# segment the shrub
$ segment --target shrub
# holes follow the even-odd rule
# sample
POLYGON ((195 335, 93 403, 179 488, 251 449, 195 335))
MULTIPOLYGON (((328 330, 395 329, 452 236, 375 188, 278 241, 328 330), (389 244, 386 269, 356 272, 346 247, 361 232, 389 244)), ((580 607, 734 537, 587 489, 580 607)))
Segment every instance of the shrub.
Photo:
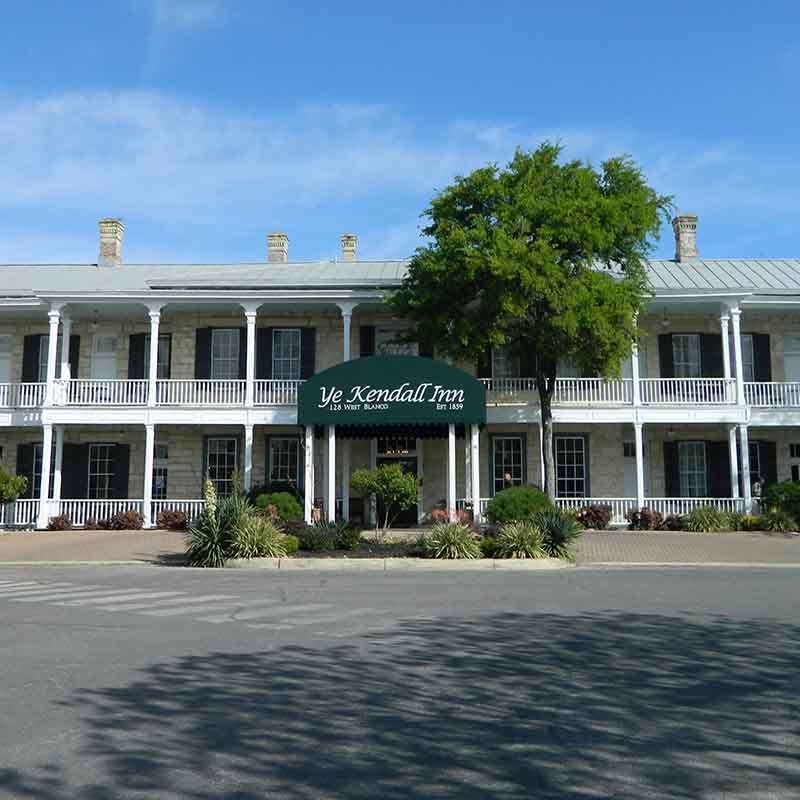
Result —
MULTIPOLYGON (((426 514, 426 521, 431 524, 442 523, 448 523, 450 519, 449 511, 445 508, 437 507, 426 514)), ((463 509, 459 509, 455 513, 456 522, 465 525, 470 525, 472 521, 472 515, 463 509)))
POLYGON ((421 538, 420 543, 425 554, 428 558, 447 559, 473 559, 481 557, 481 550, 471 529, 464 525, 456 523, 437 523, 432 528, 429 534, 421 538))
POLYGON ((734 512, 725 512, 725 526, 722 530, 733 531, 739 531, 744 530, 743 525, 744 515, 734 511, 734 512))
POLYGON ((719 532, 728 529, 729 521, 727 515, 716 508, 710 505, 695 508, 683 517, 683 526, 684 530, 694 532, 719 532))
POLYGON ((0 503, 7 503, 14 502, 27 490, 28 480, 24 475, 11 476, 9 472, 0 465, 0 503))
POLYGON ((610 505, 593 504, 582 508, 577 512, 576 517, 577 521, 586 529, 605 530, 608 526, 612 517, 612 509, 610 505))
POLYGON ((268 512, 270 507, 274 507, 276 515, 279 519, 288 521, 293 520, 298 520, 303 518, 303 508, 295 495, 288 492, 277 492, 273 493, 259 495, 256 500, 256 507, 263 512, 268 512))
POLYGON ((157 527, 169 530, 185 530, 187 525, 187 517, 185 513, 179 510, 173 509, 162 509, 157 516, 157 527))
POLYGON ((557 509, 553 509, 545 511, 538 512, 532 516, 532 522, 540 531, 542 538, 542 545, 545 552, 549 557, 572 559, 573 555, 572 547, 582 533, 580 526, 572 516, 557 509))
POLYGON ((658 512, 649 508, 643 508, 638 510, 629 510, 625 516, 629 523, 629 530, 657 530, 663 526, 663 516, 658 512))
POLYGON ((498 492, 489 502, 486 509, 486 517, 490 522, 502 524, 518 520, 528 520, 535 511, 545 510, 552 507, 549 499, 545 493, 531 486, 516 486, 498 492))
POLYGON ((740 530, 745 531, 758 531, 763 530, 763 518, 759 515, 748 515, 746 514, 741 516, 740 525, 740 530))
POLYGON ((227 557, 248 559, 260 557, 281 558, 286 556, 285 537, 273 523, 261 516, 252 515, 243 518, 233 531, 226 552, 227 557))
POLYGON ((111 527, 111 519, 98 519, 93 517, 89 517, 84 522, 83 527, 87 530, 109 530, 111 527))
POLYGON ((526 558, 531 559, 544 558, 547 554, 544 548, 544 540, 540 529, 531 521, 518 520, 506 524, 502 527, 498 536, 496 552, 499 557, 506 558, 526 558))
POLYGON ((345 523, 335 523, 335 543, 336 549, 352 551, 358 549, 361 544, 361 534, 358 530, 345 523))
POLYGON ((794 519, 800 519, 800 482, 786 481, 780 483, 769 485, 763 492, 761 500, 761 509, 768 511, 776 510, 784 512, 794 519))
POLYGON ((305 551, 318 552, 336 549, 337 540, 336 533, 336 527, 325 522, 318 522, 311 525, 305 526, 297 532, 299 543, 299 549, 305 551))
POLYGON ((399 464, 384 464, 379 466, 375 470, 359 469, 353 473, 350 484, 353 491, 365 497, 374 496, 383 503, 385 511, 383 523, 381 526, 384 530, 390 526, 398 514, 416 504, 418 500, 418 478, 410 472, 405 472, 399 464))
POLYGON ((297 536, 290 534, 284 534, 283 539, 284 548, 287 555, 291 555, 297 552, 299 548, 299 540, 297 536))
POLYGON ((497 553, 498 545, 496 536, 483 536, 478 543, 482 553, 485 558, 494 558, 497 553))
POLYGON ((766 531, 775 532, 786 532, 795 531, 799 528, 794 518, 786 512, 782 510, 769 511, 762 516, 762 529, 766 531))
POLYGON ((140 530, 143 526, 143 517, 138 511, 132 510, 118 512, 111 517, 110 521, 110 528, 114 530, 140 530))
POLYGON ((294 482, 286 481, 270 481, 265 483, 254 485, 247 494, 248 499, 251 503, 256 504, 259 496, 266 494, 283 493, 289 493, 302 504, 303 498, 303 494, 294 482))
POLYGON ((62 531, 72 529, 72 523, 70 518, 65 515, 59 515, 50 518, 48 524, 47 529, 51 531, 62 531))
POLYGON ((681 516, 677 515, 669 515, 662 521, 661 529, 668 531, 679 531, 683 530, 683 520, 681 516))

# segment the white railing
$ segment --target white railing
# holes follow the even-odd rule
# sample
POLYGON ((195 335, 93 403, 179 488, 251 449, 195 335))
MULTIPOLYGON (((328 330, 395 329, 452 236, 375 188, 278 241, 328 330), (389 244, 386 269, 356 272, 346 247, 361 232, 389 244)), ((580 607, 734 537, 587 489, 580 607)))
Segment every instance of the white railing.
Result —
POLYGON ((299 380, 256 380, 254 387, 254 405, 297 405, 298 390, 303 381, 299 380))
POLYGON ((21 499, 12 503, 0 504, 0 527, 7 528, 35 528, 37 519, 39 506, 39 501, 35 499, 21 499))
MULTIPOLYGON (((464 510, 468 507, 472 508, 472 499, 458 498, 456 501, 456 510, 464 510)), ((479 505, 480 514, 483 515, 491 498, 480 498, 479 505)))
POLYGON ((34 408, 43 406, 46 392, 46 384, 41 382, 32 382, 28 383, 0 383, 0 408, 34 408))
POLYGON ((747 404, 759 407, 784 407, 795 408, 800 407, 800 382, 748 382, 744 384, 745 398, 747 404))
POLYGON ((188 525, 195 520, 202 511, 204 500, 200 499, 163 499, 152 501, 151 507, 152 511, 152 523, 156 527, 159 513, 166 510, 183 512, 186 516, 188 525))
POLYGON ((557 378, 553 399, 553 404, 582 404, 615 405, 631 404, 633 396, 633 383, 632 379, 614 380, 607 380, 600 378, 557 378))
POLYGON ((521 404, 531 402, 536 391, 536 382, 534 378, 520 378, 507 377, 503 378, 484 378, 480 379, 487 389, 487 402, 494 404, 521 404))
POLYGON ((74 526, 84 526, 87 520, 104 521, 109 519, 116 514, 125 511, 135 511, 141 514, 143 509, 143 501, 134 499, 63 499, 59 501, 50 501, 50 516, 62 515, 68 518, 74 526))
POLYGON ((644 507, 657 511, 666 517, 671 515, 682 516, 699 507, 706 506, 712 506, 721 511, 742 513, 744 509, 744 500, 740 498, 645 498, 644 507))
POLYGON ((675 405, 719 405, 736 403, 734 379, 716 378, 649 378, 640 380, 641 400, 643 404, 656 405, 662 404, 675 405))
POLYGON ((158 380, 157 385, 157 404, 171 406, 240 406, 244 404, 245 394, 245 380, 202 379, 198 380, 184 379, 176 380, 158 380))
POLYGON ((148 382, 144 380, 109 380, 77 379, 66 382, 66 403, 69 405, 96 406, 146 405, 148 398, 148 382))
POLYGON ((579 510, 587 506, 594 505, 610 506, 611 510, 611 524, 617 525, 626 523, 626 519, 625 514, 629 511, 636 508, 636 498, 606 498, 584 497, 582 498, 556 498, 556 506, 564 510, 579 510))

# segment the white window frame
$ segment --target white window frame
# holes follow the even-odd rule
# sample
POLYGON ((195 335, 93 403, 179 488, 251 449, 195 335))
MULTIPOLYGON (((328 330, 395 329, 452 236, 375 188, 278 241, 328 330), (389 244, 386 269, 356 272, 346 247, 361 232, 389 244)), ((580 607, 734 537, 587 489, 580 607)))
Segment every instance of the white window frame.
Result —
POLYGON ((749 465, 751 481, 754 481, 758 479, 763 479, 763 474, 761 470, 761 464, 760 445, 759 441, 750 440, 748 443, 748 447, 749 465))
POLYGON ((741 334, 742 354, 742 371, 743 381, 748 382, 755 382, 755 369, 754 340, 752 334, 741 334))
POLYGON ((589 467, 587 456, 587 436, 578 434, 559 434, 554 437, 556 484, 556 493, 557 497, 576 498, 588 496, 589 467), (562 461, 562 457, 572 456, 570 461, 562 461), (577 460, 580 455, 580 464, 577 460))
POLYGON ((303 478, 302 461, 303 455, 300 438, 296 436, 269 436, 268 466, 268 482, 290 483, 300 487, 303 478), (295 447, 294 462, 294 476, 291 475, 292 466, 290 453, 285 463, 276 463, 276 454, 279 458, 284 453, 276 453, 276 444, 281 445, 289 444, 295 447), (279 475, 275 475, 275 469, 281 471, 279 475))
POLYGON ((699 378, 702 374, 702 367, 700 334, 672 334, 672 347, 674 374, 676 378, 699 378))
POLYGON ((167 498, 169 485, 169 473, 168 468, 169 448, 167 444, 163 443, 156 443, 154 447, 153 473, 152 480, 152 499, 157 500, 162 500, 167 498), (160 476, 163 476, 163 484, 160 485, 160 476))
POLYGON ((522 435, 508 435, 495 435, 491 436, 492 446, 492 483, 491 487, 493 495, 505 488, 505 475, 507 471, 511 476, 511 486, 523 485, 525 470, 525 442, 522 435), (519 446, 519 464, 515 463, 514 445, 519 446), (498 460, 498 445, 500 445, 500 457, 498 460), (512 456, 508 461, 505 456, 512 456))
POLYGON ((491 353, 491 374, 493 378, 516 378, 521 377, 521 367, 519 357, 511 353, 510 348, 506 345, 492 348, 491 353))
MULTIPOLYGON (((159 334, 158 340, 157 357, 157 379, 168 379, 170 372, 171 346, 171 338, 169 334, 159 334)), ((150 334, 145 334, 144 357, 144 374, 145 378, 149 378, 150 346, 150 334)))
POLYGON ((276 380, 297 380, 301 379, 302 359, 302 333, 300 328, 273 328, 272 333, 272 378, 276 380))
MULTIPOLYGON (((111 380, 116 379, 117 371, 117 358, 119 346, 119 339, 116 334, 104 333, 98 333, 94 335, 92 343, 91 366, 91 376, 95 379, 111 380), (112 367, 109 371, 114 377, 102 376, 97 376, 98 366, 102 363, 108 364, 112 367), (113 348, 111 351, 101 350, 100 343, 104 341, 109 342, 113 341, 113 348)), ((46 337, 42 337, 42 343, 43 345, 46 337)))
POLYGON ((210 378, 217 380, 239 380, 240 341, 240 328, 214 328, 211 332, 210 378))
POLYGON ((678 445, 678 464, 680 497, 708 497, 707 456, 705 442, 701 441, 680 441, 678 445))
MULTIPOLYGON (((206 461, 204 471, 205 476, 212 482, 219 496, 228 496, 233 491, 234 475, 239 469, 239 439, 234 436, 219 435, 208 437, 206 441, 206 461), (223 478, 217 477, 212 477, 211 462, 213 456, 225 455, 227 461, 230 453, 212 452, 221 441, 227 444, 234 442, 233 460, 232 467, 228 476, 223 478)), ((215 472, 220 468, 217 465, 215 472)))
POLYGON ((115 474, 114 443, 99 442, 89 444, 87 472, 87 499, 110 499, 112 494, 112 485, 115 474), (95 469, 100 465, 104 469, 95 469), (96 481, 93 487, 93 477, 96 481), (102 453, 99 452, 102 447, 102 453))

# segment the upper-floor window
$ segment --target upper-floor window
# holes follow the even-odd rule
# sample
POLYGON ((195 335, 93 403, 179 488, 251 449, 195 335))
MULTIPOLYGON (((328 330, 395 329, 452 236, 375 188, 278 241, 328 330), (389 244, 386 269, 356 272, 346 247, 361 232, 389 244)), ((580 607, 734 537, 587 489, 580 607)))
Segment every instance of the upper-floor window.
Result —
POLYGON ((752 334, 741 334, 742 352, 743 379, 746 382, 750 382, 755 381, 755 367, 754 342, 752 334))
POLYGON ((12 336, 8 335, 0 335, 0 383, 6 383, 10 382, 11 370, 12 336))
MULTIPOLYGON (((117 378, 117 355, 118 343, 116 335, 106 334, 98 334, 94 336, 91 365, 91 376, 94 379, 109 380, 117 378)), ((42 348, 44 350, 44 336, 42 348)))
MULTIPOLYGON (((166 335, 160 335, 158 339, 157 360, 157 379, 168 379, 170 376, 171 338, 167 333, 166 335)), ((150 353, 150 334, 145 335, 144 354, 144 375, 146 379, 149 375, 150 353)))
POLYGON ((376 328, 375 333, 375 353, 379 355, 408 355, 415 356, 419 354, 418 344, 415 342, 401 342, 397 340, 399 335, 402 331, 398 328, 385 327, 387 328, 376 328))
POLYGON ((520 361, 519 357, 511 353, 510 348, 506 345, 492 348, 492 376, 496 378, 511 378, 520 377, 520 361))
MULTIPOLYGON (((49 334, 43 334, 40 340, 38 371, 38 382, 46 382, 47 378, 47 365, 49 346, 49 334)), ((60 334, 57 339, 56 360, 56 378, 60 377, 61 367, 62 337, 60 334)))
POLYGON ((210 375, 211 379, 228 380, 235 380, 239 378, 239 356, 240 332, 238 328, 223 329, 219 328, 211 330, 211 354, 210 375))
POLYGON ((272 378, 280 380, 296 380, 301 378, 301 330, 296 328, 275 328, 272 332, 272 378))
POLYGON ((701 376, 701 357, 700 336, 696 334, 673 334, 672 339, 674 373, 676 378, 695 378, 701 376))

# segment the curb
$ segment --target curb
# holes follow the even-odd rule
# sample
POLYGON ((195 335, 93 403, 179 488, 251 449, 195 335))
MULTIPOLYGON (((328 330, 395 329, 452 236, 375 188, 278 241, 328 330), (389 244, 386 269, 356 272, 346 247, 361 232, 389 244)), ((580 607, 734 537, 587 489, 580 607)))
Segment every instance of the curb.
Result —
POLYGON ((760 562, 713 562, 709 561, 701 562, 659 562, 655 561, 645 562, 634 562, 616 561, 614 562, 580 562, 575 565, 579 568, 587 568, 600 567, 604 568, 649 567, 661 568, 670 567, 680 568, 684 567, 741 568, 759 568, 800 569, 800 562, 790 563, 760 562))
POLYGON ((38 560, 34 561, 28 560, 20 560, 18 561, 0 561, 0 569, 9 567, 30 566, 112 566, 116 565, 133 566, 137 565, 142 566, 166 566, 150 560, 95 560, 89 561, 67 560, 38 560))
POLYGON ((435 571, 439 570, 474 571, 499 569, 504 570, 542 571, 572 568, 573 564, 556 559, 464 559, 450 560, 401 557, 397 558, 303 558, 277 559, 235 559, 227 562, 228 567, 243 569, 304 569, 374 571, 411 571, 416 570, 435 571))

